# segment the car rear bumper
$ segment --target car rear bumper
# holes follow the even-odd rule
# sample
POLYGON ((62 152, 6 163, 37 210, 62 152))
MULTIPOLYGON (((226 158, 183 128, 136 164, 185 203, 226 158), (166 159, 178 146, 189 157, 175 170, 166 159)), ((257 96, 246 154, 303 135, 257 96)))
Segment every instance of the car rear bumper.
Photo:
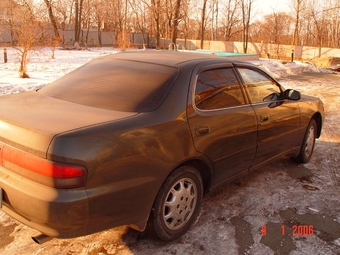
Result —
POLYGON ((6 213, 22 223, 39 231, 48 236, 63 238, 69 238, 86 234, 86 229, 88 222, 88 201, 85 188, 69 189, 57 189, 43 185, 22 177, 0 166, 0 186, 2 194, 1 209, 6 213))

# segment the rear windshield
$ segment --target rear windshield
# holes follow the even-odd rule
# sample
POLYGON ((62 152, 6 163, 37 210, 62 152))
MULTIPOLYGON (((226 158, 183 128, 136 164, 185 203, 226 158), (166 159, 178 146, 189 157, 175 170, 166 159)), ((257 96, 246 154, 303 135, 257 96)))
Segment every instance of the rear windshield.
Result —
POLYGON ((123 60, 111 59, 105 58, 99 58, 81 67, 48 85, 38 92, 44 95, 79 104, 105 109, 132 112, 146 112, 155 110, 164 100, 170 90, 175 79, 178 73, 178 69, 170 67, 146 63, 123 60))

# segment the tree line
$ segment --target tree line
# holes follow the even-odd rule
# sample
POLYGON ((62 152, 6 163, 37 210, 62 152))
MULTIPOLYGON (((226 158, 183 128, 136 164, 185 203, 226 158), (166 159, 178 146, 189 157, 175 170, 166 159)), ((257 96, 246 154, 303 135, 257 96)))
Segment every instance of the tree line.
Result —
MULTIPOLYGON (((157 39, 157 47, 160 47, 160 38, 169 38, 175 43, 177 38, 201 40, 203 48, 203 40, 244 41, 244 52, 248 51, 246 45, 249 41, 300 46, 302 45, 338 48, 340 43, 340 22, 339 18, 340 6, 340 0, 291 0, 287 10, 282 12, 273 9, 271 13, 263 16, 260 9, 255 9, 255 3, 259 4, 261 0, 5 0, 28 10, 36 22, 51 24, 54 30, 55 38, 61 40, 60 30, 64 30, 72 27, 75 31, 75 42, 81 42, 80 29, 97 29, 99 36, 98 40, 100 45, 100 32, 105 31, 113 32, 119 45, 125 45, 127 34, 134 32, 146 33, 157 39)), ((27 22, 27 16, 24 21, 27 22)))

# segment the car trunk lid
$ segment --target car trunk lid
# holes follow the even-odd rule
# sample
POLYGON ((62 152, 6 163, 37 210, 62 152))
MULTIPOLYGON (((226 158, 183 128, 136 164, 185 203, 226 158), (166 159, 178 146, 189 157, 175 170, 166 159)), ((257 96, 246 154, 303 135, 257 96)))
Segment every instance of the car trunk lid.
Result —
POLYGON ((0 142, 4 143, 35 155, 46 158, 46 153, 49 145, 54 136, 64 132, 102 123, 130 117, 138 113, 122 112, 96 108, 73 103, 42 95, 34 91, 25 93, 0 97, 0 142))

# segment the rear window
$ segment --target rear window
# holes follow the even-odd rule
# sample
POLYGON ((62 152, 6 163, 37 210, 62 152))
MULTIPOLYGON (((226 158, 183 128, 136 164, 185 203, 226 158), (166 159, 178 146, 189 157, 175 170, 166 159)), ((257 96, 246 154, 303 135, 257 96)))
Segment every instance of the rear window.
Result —
POLYGON ((48 96, 67 101, 89 106, 106 109, 130 112, 145 112, 152 111, 159 107, 169 92, 178 73, 178 69, 170 67, 147 63, 105 58, 99 58, 81 67, 48 85, 38 92, 48 96))

